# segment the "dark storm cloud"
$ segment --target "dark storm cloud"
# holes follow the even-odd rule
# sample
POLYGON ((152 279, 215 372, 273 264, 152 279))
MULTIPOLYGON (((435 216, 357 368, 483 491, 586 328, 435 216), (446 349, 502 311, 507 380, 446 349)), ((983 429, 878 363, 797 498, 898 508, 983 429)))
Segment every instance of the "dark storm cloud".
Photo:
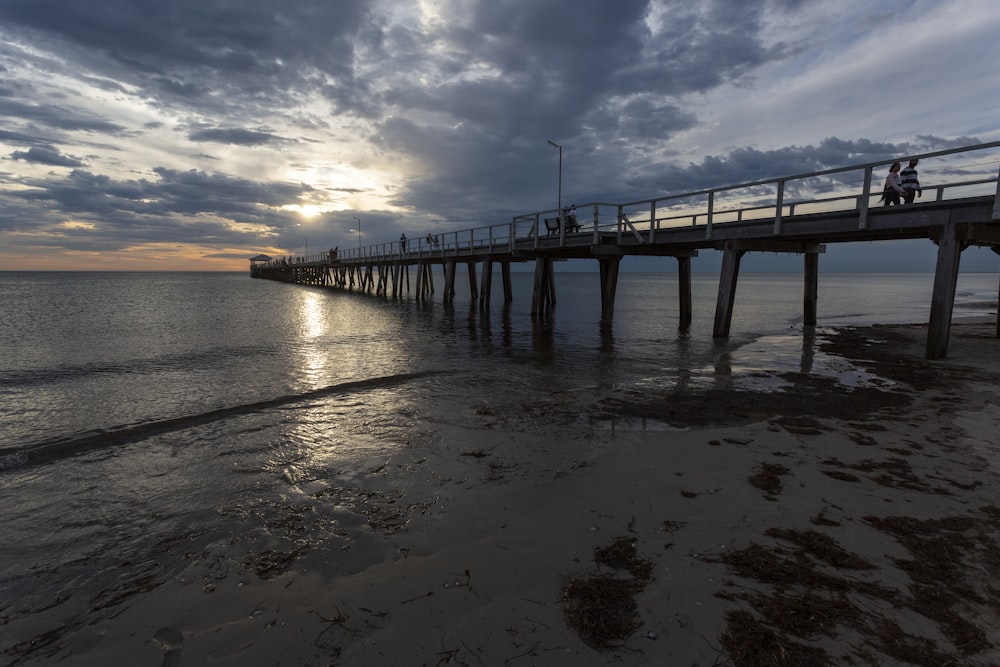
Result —
POLYGON ((198 142, 210 142, 235 145, 254 146, 275 143, 281 143, 286 140, 271 133, 237 128, 217 128, 192 131, 187 135, 190 140, 198 142))
MULTIPOLYGON (((419 156, 427 176, 406 183, 395 199, 443 215, 471 215, 485 207, 503 207, 502 199, 512 192, 528 193, 526 199, 547 200, 550 156, 544 141, 550 138, 571 148, 577 164, 574 187, 585 191, 621 174, 621 157, 695 125, 698 119, 680 106, 679 97, 737 79, 755 66, 785 54, 784 48, 767 48, 760 35, 760 9, 733 2, 672 2, 662 7, 662 30, 653 35, 646 23, 650 3, 634 0, 612 3, 596 0, 574 3, 572 8, 555 2, 523 3, 511 0, 474 4, 460 26, 432 36, 443 74, 455 73, 439 86, 427 87, 402 78, 384 95, 384 102, 398 109, 424 109, 431 115, 452 117, 450 126, 392 119, 379 126, 377 140, 394 152, 419 156), (466 77, 473 61, 484 75, 466 77)), ((398 31, 386 35, 386 51, 408 55, 431 49, 426 37, 398 31)))
POLYGON ((35 146, 26 151, 16 151, 9 156, 15 160, 20 160, 33 163, 53 166, 76 167, 83 166, 83 162, 77 159, 61 154, 58 148, 51 146, 35 146))
POLYGON ((201 0, 121 0, 96 3, 81 3, 58 0, 8 0, 0 4, 0 22, 37 36, 49 47, 117 81, 142 87, 147 95, 164 103, 183 105, 194 103, 212 108, 238 109, 251 98, 255 107, 292 91, 311 89, 316 70, 342 81, 351 80, 352 40, 366 14, 365 4, 349 0, 279 3, 262 0, 250 0, 236 4, 201 0))
POLYGON ((91 116, 69 109, 53 105, 30 104, 7 98, 0 98, 0 118, 17 119, 58 130, 69 131, 81 131, 108 134, 116 134, 121 132, 125 129, 122 125, 103 119, 91 116))

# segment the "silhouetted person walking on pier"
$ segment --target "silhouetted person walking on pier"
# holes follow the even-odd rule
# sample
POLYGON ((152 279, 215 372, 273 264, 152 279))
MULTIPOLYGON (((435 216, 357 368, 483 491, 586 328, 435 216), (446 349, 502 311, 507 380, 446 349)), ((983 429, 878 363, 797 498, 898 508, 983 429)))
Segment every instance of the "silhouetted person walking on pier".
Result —
POLYGON ((882 197, 880 201, 885 203, 885 205, 900 204, 900 197, 905 194, 901 184, 901 177, 899 173, 901 165, 899 162, 895 162, 891 166, 885 181, 882 197))
POLYGON ((919 183, 916 167, 918 163, 918 159, 911 159, 907 167, 901 170, 900 174, 901 180, 901 186, 904 191, 903 197, 906 204, 913 204, 915 197, 922 197, 922 190, 919 183))
POLYGON ((405 233, 401 235, 399 243, 401 252, 405 254, 407 247, 407 239, 405 233))

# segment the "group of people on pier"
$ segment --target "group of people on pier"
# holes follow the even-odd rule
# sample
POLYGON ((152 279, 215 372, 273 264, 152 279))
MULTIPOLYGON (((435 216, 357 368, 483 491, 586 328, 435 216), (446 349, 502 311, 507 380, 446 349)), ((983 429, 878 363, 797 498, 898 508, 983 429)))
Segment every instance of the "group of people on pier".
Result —
MULTIPOLYGON (((440 243, 438 236, 428 233, 425 239, 426 247, 427 250, 440 248, 440 243)), ((408 240, 404 232, 400 238, 399 243, 400 251, 404 254, 407 252, 408 240)))

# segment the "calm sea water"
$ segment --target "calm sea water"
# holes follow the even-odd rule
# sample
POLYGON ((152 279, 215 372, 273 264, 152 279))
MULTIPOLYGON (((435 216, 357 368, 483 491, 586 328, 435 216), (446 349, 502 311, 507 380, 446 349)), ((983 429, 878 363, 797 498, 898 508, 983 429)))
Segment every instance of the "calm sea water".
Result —
MULTIPOLYGON (((94 597, 127 577, 150 576, 155 583, 172 574, 155 555, 182 537, 208 544, 260 526, 307 481, 364 469, 406 446, 433 452, 441 437, 434 426, 481 405, 500 412, 538 397, 632 385, 670 387, 681 375, 711 383, 739 381, 740 370, 800 363, 802 284, 800 275, 741 275, 730 339, 711 339, 718 276, 694 275, 694 321, 687 331, 679 331, 676 276, 660 274, 621 274, 613 327, 601 327, 597 275, 556 273, 558 302, 552 317, 530 318, 531 274, 514 274, 514 303, 505 309, 497 279, 491 310, 482 313, 468 297, 467 281, 460 276, 455 303, 442 305, 439 289, 433 300, 399 299, 250 279, 246 274, 150 273, 0 273, 0 526, 0 617, 12 619, 0 643, 0 656, 15 657, 35 609, 54 609, 63 627, 95 609, 94 597)), ((820 276, 819 326, 927 321, 933 275, 831 274, 820 276)), ((959 279, 956 317, 996 313, 997 274, 963 274, 959 279)), ((339 540, 336 530, 321 539, 339 540)))

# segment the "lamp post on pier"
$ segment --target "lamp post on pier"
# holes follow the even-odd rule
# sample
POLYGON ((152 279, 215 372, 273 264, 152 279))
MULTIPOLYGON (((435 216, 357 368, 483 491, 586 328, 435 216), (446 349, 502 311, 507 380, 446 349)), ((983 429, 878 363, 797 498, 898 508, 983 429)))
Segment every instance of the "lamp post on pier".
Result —
POLYGON ((547 143, 552 146, 557 148, 559 152, 558 191, 557 202, 557 206, 560 216, 562 211, 561 202, 561 191, 562 169, 562 146, 548 139, 547 143))

